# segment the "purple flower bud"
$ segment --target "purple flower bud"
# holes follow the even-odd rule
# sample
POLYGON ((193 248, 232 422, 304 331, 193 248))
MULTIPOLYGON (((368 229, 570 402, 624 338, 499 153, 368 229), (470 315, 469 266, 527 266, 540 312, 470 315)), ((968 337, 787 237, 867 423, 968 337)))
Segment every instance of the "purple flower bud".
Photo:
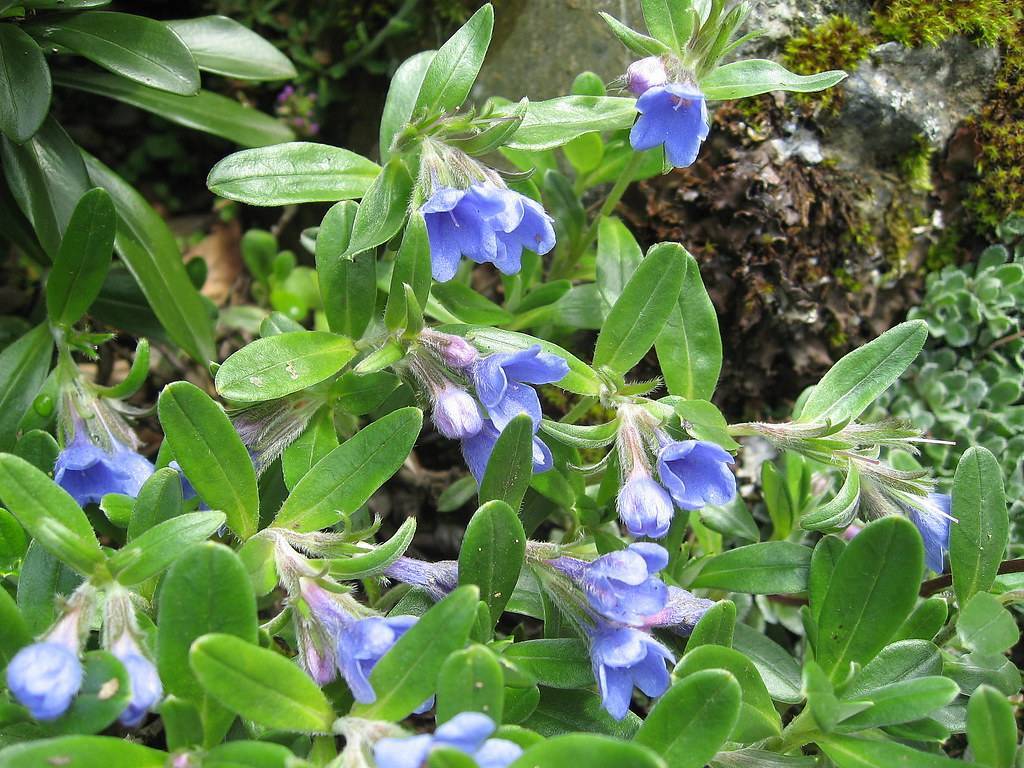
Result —
POLYGON ((650 56, 632 63, 628 68, 626 73, 627 87, 635 96, 639 97, 652 87, 665 85, 668 79, 664 63, 660 56, 650 56))
POLYGON ((450 560, 432 563, 403 556, 386 568, 384 574, 389 577, 407 584, 418 586, 426 591, 434 600, 439 601, 445 597, 458 586, 458 562, 450 560))
POLYGON ((901 499, 901 503, 909 518, 921 533, 924 544, 927 567, 936 573, 942 573, 944 566, 944 554, 949 548, 951 524, 955 520, 950 516, 951 506, 951 498, 949 494, 932 493, 925 497, 915 497, 912 502, 908 499, 901 499))
POLYGON ((521 747, 509 740, 488 738, 495 730, 495 723, 486 715, 476 712, 462 712, 438 727, 433 735, 423 734, 407 738, 389 738, 378 740, 374 750, 374 757, 377 768, 420 768, 427 763, 430 752, 436 748, 454 749, 470 756, 480 768, 505 768, 519 757, 523 751, 521 747))
POLYGON ((88 503, 97 503, 109 492, 135 497, 144 483, 155 470, 153 464, 111 434, 109 438, 109 450, 94 443, 85 427, 80 424, 76 427, 72 441, 66 445, 57 458, 54 468, 54 480, 82 506, 88 503))
POLYGON ((677 505, 682 509, 691 510, 699 509, 707 505, 723 505, 732 500, 736 493, 736 479, 729 467, 734 461, 730 454, 713 442, 688 440, 667 442, 660 451, 657 462, 660 479, 677 505))
POLYGON ((631 535, 658 538, 665 536, 668 532, 674 516, 672 501, 665 489, 643 471, 636 470, 627 480, 620 491, 617 505, 620 518, 631 535))
POLYGON ((49 721, 58 718, 68 709, 82 684, 83 672, 76 650, 60 640, 46 640, 29 645, 21 649, 9 663, 6 673, 7 685, 13 695, 38 721, 49 721))
POLYGON ((163 696, 163 688, 156 668, 153 663, 140 654, 132 653, 119 658, 129 674, 131 689, 131 700, 118 719, 124 726, 132 728, 140 725, 147 712, 155 708, 163 696))
POLYGON ((628 711, 634 685, 649 697, 657 697, 664 693, 670 685, 670 676, 664 662, 674 663, 674 658, 670 651, 648 634, 635 628, 619 628, 599 623, 591 637, 591 653, 593 670, 605 710, 615 718, 621 720, 628 711))
POLYGON ((477 349, 462 337, 444 333, 429 329, 424 329, 420 334, 420 341, 440 358, 445 365, 457 370, 461 370, 474 364, 479 359, 479 353, 477 349))
POLYGON ((668 161, 677 168, 689 167, 695 160, 701 144, 708 136, 710 125, 705 98, 696 87, 677 83, 650 87, 639 98, 636 105, 640 115, 630 132, 630 141, 633 148, 640 151, 664 145, 668 161))
POLYGON ((440 433, 451 439, 461 439, 469 437, 478 433, 482 427, 482 421, 476 401, 464 390, 453 385, 445 388, 435 397, 432 417, 435 425, 440 433))
POLYGON ((495 426, 501 431, 517 414, 526 413, 533 419, 535 432, 539 427, 542 415, 539 398, 535 390, 528 384, 542 384, 558 382, 569 373, 568 364, 560 357, 542 351, 541 345, 533 345, 527 349, 510 353, 495 353, 482 358, 473 368, 471 376, 478 395, 495 426))
POLYGON ((656 627, 666 628, 680 635, 689 635, 700 619, 715 603, 711 600, 697 597, 685 590, 674 586, 668 586, 668 598, 664 608, 646 618, 643 628, 648 629, 656 627))

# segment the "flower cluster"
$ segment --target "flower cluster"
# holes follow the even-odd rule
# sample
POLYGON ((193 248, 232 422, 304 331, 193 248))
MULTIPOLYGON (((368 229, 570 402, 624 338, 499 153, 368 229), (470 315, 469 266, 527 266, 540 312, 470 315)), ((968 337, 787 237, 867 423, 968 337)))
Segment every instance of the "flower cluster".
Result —
POLYGON ((437 728, 433 734, 422 734, 408 738, 388 738, 379 740, 374 747, 374 757, 377 768, 420 768, 426 764, 431 751, 440 748, 453 749, 468 755, 479 768, 505 768, 517 759, 523 752, 522 748, 513 742, 498 738, 489 738, 496 728, 495 723, 486 715, 476 712, 461 712, 437 728))
POLYGON ((631 535, 660 538, 667 534, 674 516, 674 505, 684 510, 696 510, 708 505, 727 504, 736 495, 736 479, 729 467, 733 462, 732 456, 715 443, 695 440, 675 440, 663 429, 652 423, 652 419, 642 407, 629 405, 620 408, 621 425, 618 436, 618 450, 623 473, 623 481, 618 500, 619 515, 631 535), (656 459, 659 483, 652 478, 651 456, 656 459))
POLYGON ((710 126, 705 97, 697 86, 692 75, 684 71, 678 62, 670 60, 667 68, 665 57, 651 56, 635 62, 627 69, 626 77, 627 87, 637 98, 636 107, 640 114, 630 133, 630 144, 638 151, 664 146, 668 163, 679 168, 688 167, 695 161, 701 145, 708 135, 710 126), (670 70, 676 73, 670 77, 670 70))

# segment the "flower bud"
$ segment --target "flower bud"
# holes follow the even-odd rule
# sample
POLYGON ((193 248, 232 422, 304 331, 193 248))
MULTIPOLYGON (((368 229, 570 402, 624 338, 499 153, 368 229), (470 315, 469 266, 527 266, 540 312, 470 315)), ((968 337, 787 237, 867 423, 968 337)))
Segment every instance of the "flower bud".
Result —
POLYGON ((665 489, 645 473, 637 471, 632 474, 623 486, 618 497, 618 510, 620 518, 631 535, 661 538, 668 533, 674 514, 672 501, 665 489))
POLYGON ((464 390, 455 386, 449 386, 444 389, 436 396, 432 416, 434 422, 439 432, 450 439, 462 439, 477 434, 482 427, 482 421, 476 401, 464 390))
POLYGON ((479 352, 473 345, 461 337, 436 331, 431 329, 424 329, 420 335, 421 342, 428 348, 446 365, 454 369, 459 370, 469 367, 479 359, 479 352))
POLYGON ((129 675, 131 690, 131 699, 119 718, 122 725, 132 728, 137 727, 143 720, 147 712, 156 707, 163 695, 163 688, 156 667, 143 653, 133 639, 114 649, 114 655, 121 661, 129 675))
POLYGON ((632 63, 628 68, 626 74, 627 87, 631 93, 638 97, 650 88, 663 85, 667 82, 668 78, 664 63, 660 56, 650 56, 632 63))
POLYGON ((75 649, 60 641, 51 640, 38 642, 22 648, 14 657, 8 666, 6 674, 8 688, 14 696, 37 720, 45 721, 55 720, 67 710, 82 685, 83 671, 75 649))

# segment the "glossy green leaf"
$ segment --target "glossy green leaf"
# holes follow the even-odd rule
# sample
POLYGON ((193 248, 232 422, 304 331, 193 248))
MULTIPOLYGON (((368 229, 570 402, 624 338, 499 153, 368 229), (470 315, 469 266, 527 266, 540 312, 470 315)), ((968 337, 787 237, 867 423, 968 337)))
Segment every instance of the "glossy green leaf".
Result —
POLYGON ((407 407, 393 412, 370 424, 323 458, 300 480, 277 514, 273 525, 303 532, 315 530, 337 523, 344 515, 353 513, 363 505, 377 489, 402 466, 417 439, 422 423, 422 414, 417 408, 407 407))
POLYGON ((405 520, 396 532, 387 542, 376 546, 369 552, 342 559, 337 558, 327 561, 328 569, 331 576, 341 579, 353 579, 364 578, 374 574, 379 574, 403 555, 411 544, 416 530, 416 518, 411 517, 405 520))
POLYGON ((400 385, 400 381, 396 375, 388 371, 378 371, 374 373, 364 374, 348 371, 338 378, 331 387, 331 394, 336 408, 356 416, 366 415, 381 407, 400 385))
POLYGON ((944 625, 949 613, 949 607, 944 599, 940 597, 934 597, 921 601, 895 635, 893 640, 913 639, 932 640, 944 625))
POLYGON ((128 526, 127 539, 131 542, 153 527, 182 513, 183 498, 181 478, 177 470, 164 466, 148 478, 138 493, 128 526))
POLYGON ((821 605, 816 659, 824 671, 833 681, 845 678, 850 662, 863 664, 875 656, 895 634, 915 606, 923 562, 923 548, 918 530, 906 518, 890 516, 867 525, 847 546, 837 561, 821 605))
POLYGON ((460 587, 424 614, 395 644, 374 667, 370 675, 370 682, 378 697, 373 703, 354 705, 351 715, 364 718, 393 721, 401 720, 424 702, 436 690, 439 671, 449 654, 464 647, 475 618, 479 592, 475 587, 460 587))
POLYGON ((967 734, 971 752, 975 764, 989 768, 1013 768, 1017 746, 1017 729, 1014 708, 1003 694, 993 688, 983 685, 972 694, 967 709, 967 734))
POLYGON ((44 473, 22 459, 9 454, 0 454, 0 502, 14 515, 29 534, 52 554, 85 575, 89 575, 106 562, 86 515, 68 493, 58 486, 44 473))
POLYGON ((91 651, 84 654, 82 687, 72 702, 70 708, 49 726, 55 734, 89 734, 101 732, 113 723, 129 703, 131 696, 130 678, 126 669, 118 659, 106 651, 91 651))
POLYGON ((741 622, 736 624, 733 646, 751 661, 758 671, 772 700, 788 703, 797 703, 803 698, 801 692, 801 670, 791 654, 764 634, 741 622))
POLYGON ((259 517, 259 500, 255 470, 249 454, 223 409, 201 390, 187 381, 179 381, 166 386, 159 396, 158 413, 167 440, 179 465, 199 495, 210 507, 223 512, 232 531, 241 538, 246 539, 257 531, 259 517))
POLYGON ((50 71, 43 52, 33 39, 16 24, 2 24, 0 28, 0 71, 4 72, 4 77, 0 78, 0 131, 13 142, 20 143, 27 141, 41 126, 49 110, 52 93, 50 71))
POLYGON ((190 664, 201 685, 227 708, 259 724, 280 730, 312 733, 329 731, 335 716, 331 706, 317 684, 293 661, 273 651, 259 647, 233 635, 215 633, 202 636, 193 643, 189 655, 190 664))
POLYGON ((428 50, 416 54, 405 60, 397 69, 392 77, 380 122, 379 141, 380 158, 385 162, 390 158, 393 141, 405 123, 411 119, 415 103, 427 70, 435 54, 434 50, 428 50))
POLYGON ((101 188, 95 188, 86 193, 80 199, 68 224, 46 285, 47 309, 51 324, 71 325, 81 318, 99 293, 111 260, 117 221, 115 210, 109 194, 101 188))
POLYGON ((322 408, 315 414, 302 434, 282 452, 282 468, 286 486, 291 490, 316 463, 339 445, 338 435, 333 422, 332 413, 329 408, 322 408))
POLYGON ((542 688, 541 699, 533 713, 521 724, 547 738, 579 731, 603 734, 629 740, 634 737, 641 724, 640 718, 630 711, 622 720, 615 720, 603 707, 601 697, 596 693, 584 690, 561 690, 550 688, 542 688))
POLYGON ((974 595, 962 608, 956 624, 957 634, 961 643, 968 648, 983 654, 1000 654, 1018 642, 1019 632, 1012 614, 1003 605, 999 598, 987 592, 982 592, 974 595))
POLYGON ((15 744, 0 751, 0 763, 7 768, 38 768, 42 766, 65 766, 69 768, 164 768, 168 754, 118 737, 74 735, 15 744))
POLYGON ((923 320, 904 322, 887 331, 876 339, 846 355, 831 368, 814 388, 804 404, 799 420, 803 422, 828 422, 836 424, 856 418, 890 386, 901 376, 918 355, 928 335, 928 326, 923 320))
POLYGON ((691 34, 698 22, 697 13, 690 7, 690 3, 676 0, 642 0, 641 6, 645 23, 651 35, 672 50, 681 53, 690 41, 691 34))
POLYGON ((479 499, 481 504, 494 500, 501 500, 514 510, 518 510, 533 477, 533 444, 534 432, 532 420, 527 414, 520 414, 507 424, 496 441, 480 484, 479 499))
POLYGON ((822 72, 812 75, 796 75, 775 62, 762 59, 746 59, 718 67, 698 83, 707 100, 722 100, 744 98, 776 90, 805 93, 820 91, 835 85, 847 77, 846 72, 835 70, 822 72))
POLYGON ((57 616, 57 601, 59 595, 70 595, 83 581, 79 573, 65 564, 34 540, 30 542, 21 565, 17 589, 17 605, 31 634, 40 635, 52 625, 57 616))
POLYGON ((197 361, 204 364, 215 357, 212 324, 206 305, 192 284, 185 269, 176 240, 167 225, 136 190, 95 158, 86 155, 86 163, 91 181, 106 190, 112 196, 119 218, 115 240, 116 250, 133 275, 168 336, 197 361))
POLYGON ((702 768, 717 752, 736 727, 741 711, 741 688, 735 677, 728 671, 721 669, 707 669, 687 676, 675 683, 656 703, 636 735, 636 742, 657 752, 672 768, 702 768))
POLYGON ((48 326, 44 323, 39 325, 0 351, 0 450, 9 450, 14 447, 18 426, 24 414, 31 406, 46 378, 53 354, 53 339, 48 326))
POLYGON ((622 43, 631 51, 641 57, 658 56, 668 51, 668 46, 655 39, 639 33, 627 26, 605 12, 598 13, 609 26, 611 30, 622 43))
POLYGON ((510 322, 513 316, 500 306, 491 301, 469 286, 463 283, 452 281, 451 282, 434 284, 430 297, 436 300, 453 316, 466 323, 484 325, 500 325, 510 322))
POLYGON ((401 245, 394 261, 385 315, 385 322, 389 329, 399 329, 404 327, 407 313, 403 285, 410 285, 421 307, 425 305, 431 289, 432 273, 429 242, 425 221, 421 213, 411 215, 405 229, 401 245))
POLYGON ((107 73, 77 70, 63 70, 54 73, 54 82, 62 86, 114 99, 155 114, 176 124, 223 138, 245 147, 259 147, 291 141, 295 134, 283 122, 232 99, 212 91, 202 90, 190 97, 153 89, 107 73))
POLYGON ((727 421, 719 409, 707 400, 688 400, 672 397, 674 410, 679 415, 685 430, 696 439, 714 442, 731 452, 737 450, 740 446, 729 434, 727 421))
POLYGON ((677 244, 663 243, 653 247, 631 277, 610 312, 598 336, 592 363, 598 368, 605 367, 618 374, 624 374, 640 361, 657 338, 677 301, 686 271, 685 250, 677 244))
POLYGON ((28 30, 46 45, 57 45, 75 52, 117 75, 155 89, 186 96, 197 94, 200 84, 199 71, 191 54, 180 38, 163 23, 143 16, 103 11, 88 11, 80 14, 48 17, 31 25, 28 30))
POLYGON ((487 3, 481 8, 435 53, 427 67, 412 112, 414 116, 419 110, 440 111, 451 111, 462 105, 469 95, 489 46, 494 20, 493 8, 487 3))
POLYGON ((632 234, 619 218, 611 217, 601 217, 598 229, 596 264, 596 282, 603 304, 603 315, 607 313, 618 299, 629 280, 643 259, 643 253, 632 234))
POLYGON ((736 604, 729 600, 722 600, 715 603, 703 614, 694 627, 687 642, 686 647, 688 651, 703 645, 719 645, 731 648, 736 624, 736 604))
POLYGON ((806 591, 811 552, 809 548, 788 541, 777 541, 752 544, 727 551, 710 559, 693 582, 694 587, 724 589, 752 594, 795 593, 806 591))
POLYGON ((498 724, 502 723, 504 674, 497 659, 492 651, 481 645, 472 645, 450 655, 441 667, 438 678, 436 719, 439 724, 447 721, 457 714, 463 712, 482 712, 498 724))
POLYGON ((931 676, 903 681, 879 688, 871 694, 871 706, 841 722, 840 727, 845 730, 863 730, 880 726, 912 722, 924 718, 953 701, 959 693, 958 685, 947 677, 931 676))
POLYGON ((296 69, 289 59, 268 41, 236 21, 225 16, 215 15, 168 22, 164 22, 187 46, 200 69, 235 79, 266 81, 289 79, 297 76, 296 69))
POLYGON ((381 170, 379 166, 363 157, 342 148, 308 142, 292 142, 237 152, 219 161, 211 170, 206 184, 214 194, 251 205, 274 206, 308 202, 332 202, 362 197, 381 170))
POLYGON ((526 672, 540 684, 548 688, 567 689, 578 689, 587 688, 594 684, 589 651, 585 641, 575 638, 548 638, 542 639, 520 641, 513 644, 505 651, 504 657, 514 663, 516 667, 526 672))
POLYGON ((123 585, 137 584, 161 572, 192 546, 209 538, 224 524, 226 518, 222 512, 200 511, 181 515, 155 525, 112 556, 110 566, 113 576, 123 585))
MULTIPOLYGON (((620 130, 630 127, 637 115, 634 98, 586 96, 563 96, 547 100, 532 102, 528 105, 527 112, 519 128, 505 146, 511 149, 537 152, 565 145, 579 136, 592 132, 620 130)), ((497 111, 499 115, 513 113, 517 106, 513 104, 497 111)))
POLYGON ((20 648, 32 642, 33 638, 19 610, 15 601, 5 589, 0 589, 0 667, 6 667, 10 661, 20 648))
POLYGON ((350 242, 357 206, 354 202, 344 201, 336 204, 325 214, 317 235, 315 253, 320 293, 330 329, 356 339, 360 338, 369 324, 376 307, 376 261, 372 251, 356 255, 352 258, 344 258, 350 242))
POLYGON ((939 650, 932 642, 920 640, 906 640, 892 643, 886 646, 856 673, 850 681, 843 686, 842 695, 844 699, 872 699, 877 691, 895 683, 942 674, 943 664, 939 650))
POLYGON ((466 529, 460 549, 459 560, 459 584, 474 584, 479 588, 481 600, 488 605, 493 624, 499 619, 518 581, 525 554, 526 536, 520 519, 511 506, 503 500, 493 500, 485 503, 475 512, 466 529))
POLYGON ((407 216, 412 186, 412 180, 404 162, 396 157, 391 159, 366 190, 356 212, 352 225, 351 238, 342 258, 351 260, 354 256, 384 243, 399 232, 407 216))
POLYGON ((961 761, 957 761, 944 756, 925 752, 888 740, 873 740, 848 736, 831 735, 826 738, 819 738, 817 742, 827 756, 840 768, 877 768, 881 766, 900 766, 900 768, 954 768, 965 764, 961 761))
POLYGON ((665 768, 665 763, 661 761, 653 751, 636 743, 630 743, 602 735, 577 733, 558 736, 548 739, 530 748, 520 757, 510 764, 509 768, 564 768, 569 764, 585 765, 591 768, 665 768))
POLYGON ((960 606, 965 605, 975 593, 986 591, 992 586, 1009 539, 1009 522, 1000 464, 992 453, 983 447, 971 447, 964 453, 957 466, 953 484, 951 516, 958 522, 950 526, 949 557, 954 589, 960 606))

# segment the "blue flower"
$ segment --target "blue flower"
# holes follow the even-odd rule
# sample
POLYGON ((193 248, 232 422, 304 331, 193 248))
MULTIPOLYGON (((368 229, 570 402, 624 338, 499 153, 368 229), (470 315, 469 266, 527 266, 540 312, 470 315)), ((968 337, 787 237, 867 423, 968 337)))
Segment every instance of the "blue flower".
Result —
POLYGON ((665 489, 644 472, 634 472, 620 490, 617 505, 619 515, 631 535, 658 538, 665 536, 668 532, 674 516, 672 501, 665 489))
POLYGON ((626 78, 627 88, 637 97, 642 96, 649 88, 665 85, 668 78, 664 63, 660 56, 650 56, 632 63, 627 69, 626 78))
POLYGON ((6 675, 7 685, 13 695, 38 721, 49 721, 58 718, 65 712, 80 689, 83 678, 82 666, 75 651, 62 642, 42 641, 23 647, 8 664, 6 675))
POLYGON ((701 92, 694 87, 678 83, 651 87, 638 98, 636 105, 640 115, 630 132, 630 141, 633 148, 640 151, 664 145, 668 161, 677 168, 689 167, 695 160, 701 144, 708 135, 710 127, 705 98, 701 92))
POLYGON ((476 434, 481 430, 483 423, 477 403, 469 393, 453 385, 444 388, 434 398, 432 417, 435 425, 441 434, 452 439, 462 439, 476 434))
POLYGON ((116 655, 124 666, 129 675, 131 690, 131 699, 118 720, 126 727, 136 727, 141 723, 147 712, 153 709, 163 696, 162 684, 155 666, 137 648, 133 651, 114 651, 116 655))
POLYGON ((667 587, 655 574, 668 564, 668 552, 660 546, 652 543, 633 543, 626 549, 604 555, 589 563, 565 557, 551 561, 551 565, 569 575, 585 593, 592 608, 611 621, 642 627, 650 617, 665 609, 668 596, 667 587))
POLYGON ((58 455, 54 468, 54 480, 82 506, 90 502, 97 503, 109 492, 135 497, 144 483, 155 470, 151 462, 111 435, 112 450, 108 451, 91 441, 87 430, 80 423, 75 430, 74 437, 58 455))
POLYGON ((615 627, 602 623, 596 628, 592 637, 591 653, 593 669, 604 708, 615 718, 621 720, 628 712, 634 686, 650 697, 657 697, 664 693, 670 685, 670 676, 665 662, 674 663, 674 658, 670 651, 647 633, 633 628, 615 627))
POLYGON ((558 356, 543 352, 540 345, 533 345, 527 349, 509 353, 495 353, 482 358, 474 367, 471 376, 479 398, 497 428, 501 430, 519 413, 528 413, 538 429, 542 416, 540 403, 536 391, 528 384, 542 384, 558 382, 569 373, 568 364, 558 356))
POLYGON ((951 498, 948 494, 932 493, 924 498, 915 498, 913 503, 902 503, 909 518, 918 529, 923 538, 927 567, 936 573, 942 573, 944 566, 944 554, 949 548, 950 533, 953 520, 950 516, 951 498))
MULTIPOLYGON (((473 436, 463 439, 462 443, 463 455, 470 470, 479 483, 482 479, 489 460, 500 433, 490 419, 484 419, 480 431, 473 436)), ((533 473, 542 473, 551 469, 553 465, 553 458, 549 448, 540 439, 535 436, 532 443, 533 453, 533 473)))
POLYGON ((352 621, 341 628, 337 638, 337 659, 340 670, 357 702, 369 704, 376 700, 376 695, 368 679, 373 668, 392 647, 398 639, 416 623, 418 617, 412 616, 372 617, 352 621))
POLYGON ((453 277, 463 256, 479 263, 490 262, 507 275, 520 270, 522 248, 527 247, 543 255, 554 246, 555 238, 552 222, 539 204, 520 194, 491 183, 475 183, 464 189, 438 187, 422 207, 431 253, 433 279, 443 282, 453 277))
POLYGON ((520 746, 508 740, 487 738, 496 730, 495 723, 486 715, 476 712, 462 712, 438 727, 433 735, 423 734, 408 738, 389 738, 378 741, 374 749, 374 757, 377 768, 420 768, 425 765, 432 750, 438 748, 450 748, 469 755, 480 768, 505 768, 519 757, 523 751, 520 746))
POLYGON ((728 465, 734 463, 733 456, 713 442, 688 440, 669 442, 662 447, 657 462, 660 479, 679 508, 690 510, 700 509, 706 505, 722 505, 732 500, 736 492, 736 480, 728 465))

